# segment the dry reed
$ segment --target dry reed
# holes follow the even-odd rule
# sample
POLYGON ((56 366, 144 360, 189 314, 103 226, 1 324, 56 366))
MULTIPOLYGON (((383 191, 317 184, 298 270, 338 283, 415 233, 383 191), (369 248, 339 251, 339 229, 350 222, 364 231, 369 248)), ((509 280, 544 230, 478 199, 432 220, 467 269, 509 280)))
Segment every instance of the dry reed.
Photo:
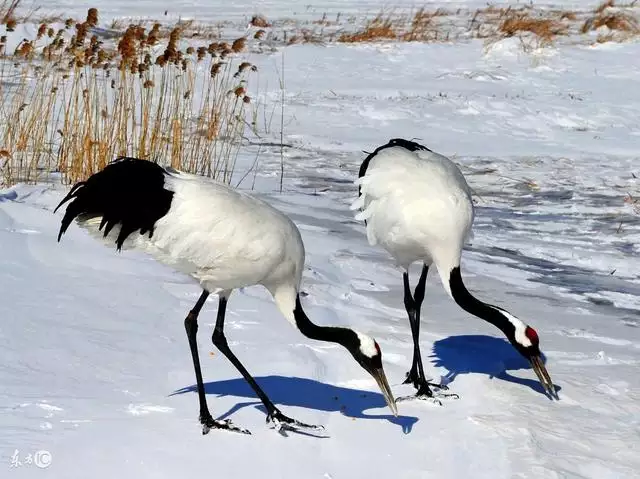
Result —
MULTIPOLYGON (((607 8, 598 8, 593 16, 589 17, 584 23, 581 28, 581 33, 584 34, 602 27, 606 27, 610 30, 631 34, 636 34, 640 33, 640 26, 638 20, 629 13, 622 11, 609 11, 608 7, 610 7, 609 2, 607 2, 607 8)), ((612 6, 614 2, 610 2, 612 6)))
POLYGON ((368 42, 382 40, 392 40, 398 38, 398 34, 392 16, 386 16, 381 13, 374 18, 366 22, 363 28, 353 33, 343 33, 338 37, 338 41, 345 43, 368 42))
POLYGON ((526 12, 512 12, 504 16, 504 20, 499 24, 499 32, 506 37, 510 37, 529 33, 535 35, 541 44, 544 45, 552 43, 557 36, 567 34, 568 27, 555 18, 536 18, 532 17, 526 12))
POLYGON ((64 28, 54 33, 42 24, 37 39, 21 43, 12 56, 0 57, 0 182, 4 184, 39 181, 50 172, 58 172, 66 183, 76 182, 101 169, 116 156, 127 155, 161 162, 185 171, 211 176, 228 183, 233 174, 250 98, 247 94, 248 79, 256 67, 236 57, 248 46, 245 37, 231 43, 215 42, 196 50, 183 41, 180 28, 172 29, 163 51, 156 56, 150 46, 160 44, 158 24, 148 30, 138 25, 129 26, 117 43, 117 48, 108 49, 90 30, 98 21, 98 10, 90 9, 84 23, 67 21, 64 28))
MULTIPOLYGON (((640 34, 638 26, 638 11, 634 7, 640 6, 640 0, 620 4, 607 0, 592 11, 538 8, 531 4, 501 7, 491 5, 473 10, 462 8, 455 10, 420 8, 411 12, 403 11, 382 11, 362 24, 356 23, 353 17, 345 17, 341 22, 338 14, 335 20, 328 20, 326 13, 320 19, 296 23, 292 29, 290 24, 277 22, 272 26, 268 36, 271 41, 283 40, 284 44, 313 42, 318 43, 335 41, 349 43, 391 42, 395 41, 446 42, 451 40, 480 38, 493 42, 509 37, 518 37, 522 42, 524 48, 546 46, 563 37, 572 37, 570 41, 579 42, 586 41, 579 36, 604 26, 616 34, 600 34, 599 41, 626 40, 640 34), (284 29, 284 36, 277 32, 279 28, 284 29)), ((253 38, 263 38, 265 30, 256 30, 253 38)))
POLYGON ((12 22, 13 27, 15 27, 15 15, 16 11, 20 5, 21 0, 3 0, 0 4, 0 11, 1 23, 6 24, 9 28, 9 22, 12 22))

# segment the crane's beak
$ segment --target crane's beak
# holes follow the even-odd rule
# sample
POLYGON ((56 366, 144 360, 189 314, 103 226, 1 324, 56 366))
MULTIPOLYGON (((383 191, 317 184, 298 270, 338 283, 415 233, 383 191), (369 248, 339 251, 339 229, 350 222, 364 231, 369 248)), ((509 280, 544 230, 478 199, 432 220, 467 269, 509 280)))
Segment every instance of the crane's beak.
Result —
POLYGON ((372 369, 371 373, 378 385, 382 393, 387 404, 391 410, 393 414, 397 417, 398 413, 397 406, 393 395, 385 374, 383 368, 377 368, 373 370, 372 369))
POLYGON ((546 368, 540 356, 532 356, 530 360, 532 367, 536 374, 543 388, 548 395, 552 398, 559 400, 558 396, 552 381, 546 368))

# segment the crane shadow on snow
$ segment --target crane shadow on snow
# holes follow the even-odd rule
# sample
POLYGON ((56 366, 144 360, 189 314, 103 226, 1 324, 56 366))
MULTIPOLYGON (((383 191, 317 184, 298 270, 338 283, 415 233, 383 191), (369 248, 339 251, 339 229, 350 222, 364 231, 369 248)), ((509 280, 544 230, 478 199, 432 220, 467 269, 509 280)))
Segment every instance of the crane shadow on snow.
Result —
MULTIPOLYGON (((459 335, 449 337, 436 341, 433 346, 433 353, 430 357, 434 366, 447 368, 448 372, 442 379, 443 384, 449 384, 460 374, 474 373, 488 375, 491 379, 495 378, 528 387, 535 391, 548 397, 535 375, 528 361, 518 353, 508 341, 502 338, 483 335, 459 335), (522 378, 512 375, 507 372, 521 369, 530 369, 534 379, 522 378)), ((542 353, 542 360, 546 365, 546 357, 542 353)), ((559 386, 554 385, 556 392, 561 391, 559 386)))
MULTIPOLYGON (((329 412, 339 412, 350 418, 365 419, 386 420, 401 427, 405 434, 410 433, 414 424, 418 421, 417 417, 400 415, 396 417, 390 414, 364 414, 366 410, 374 408, 387 408, 386 402, 380 393, 336 386, 305 378, 272 375, 254 378, 277 406, 282 406, 282 413, 289 415, 284 407, 291 406, 312 409, 329 412)), ((212 395, 251 398, 250 402, 239 402, 217 419, 222 420, 228 417, 238 410, 248 406, 255 406, 266 414, 261 402, 257 399, 255 393, 243 378, 232 379, 205 383, 205 392, 212 395)), ((196 392, 196 384, 175 391, 172 395, 196 392)), ((297 419, 304 421, 304 418, 293 416, 297 419)))

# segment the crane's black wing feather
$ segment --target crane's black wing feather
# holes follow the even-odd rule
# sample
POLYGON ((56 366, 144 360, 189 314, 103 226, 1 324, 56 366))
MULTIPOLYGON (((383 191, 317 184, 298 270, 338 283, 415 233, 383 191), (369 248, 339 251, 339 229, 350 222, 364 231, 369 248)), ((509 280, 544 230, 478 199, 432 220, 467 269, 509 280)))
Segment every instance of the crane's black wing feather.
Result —
POLYGON ((155 223, 169 212, 174 193, 164 187, 166 172, 161 166, 149 161, 126 157, 119 157, 101 171, 92 175, 86 180, 76 184, 54 210, 69 202, 62 220, 58 236, 58 242, 74 219, 85 220, 97 217, 102 217, 99 228, 105 238, 116 225, 120 225, 121 229, 116 239, 116 246, 119 251, 127 237, 137 230, 142 234, 148 233, 152 237, 155 223))

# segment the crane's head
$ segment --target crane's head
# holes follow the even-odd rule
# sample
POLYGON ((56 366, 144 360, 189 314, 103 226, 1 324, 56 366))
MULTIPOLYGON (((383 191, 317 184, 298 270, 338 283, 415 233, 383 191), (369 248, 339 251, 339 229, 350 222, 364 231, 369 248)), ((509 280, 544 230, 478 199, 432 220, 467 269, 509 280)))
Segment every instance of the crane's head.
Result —
POLYGON ((289 318, 305 336, 316 340, 333 342, 342 345, 367 372, 372 375, 379 387, 387 404, 395 416, 397 416, 397 407, 382 365, 382 357, 380 347, 373 338, 348 328, 320 326, 311 322, 302 308, 299 295, 295 296, 295 308, 292 312, 291 316, 287 316, 288 310, 286 303, 287 296, 276 293, 274 295, 276 302, 285 316, 289 318))
POLYGON ((386 377, 382 364, 382 357, 381 350, 377 342, 373 338, 355 331, 356 341, 345 345, 356 361, 368 372, 373 376, 381 391, 387 404, 396 417, 398 414, 396 403, 386 377))
POLYGON ((555 388, 543 362, 539 346, 539 338, 537 332, 521 320, 502 308, 482 302, 471 295, 463 283, 459 265, 451 269, 447 284, 446 277, 442 276, 444 284, 449 286, 449 291, 456 303, 468 312, 481 318, 502 330, 506 337, 517 350, 523 356, 530 362, 545 392, 549 397, 558 399, 555 388))
POLYGON ((499 309, 499 311, 508 321, 513 328, 505 328, 505 333, 507 337, 516 350, 529 361, 543 388, 548 395, 553 398, 558 399, 555 388, 543 361, 539 345, 539 337, 535 329, 520 320, 506 311, 499 309))

